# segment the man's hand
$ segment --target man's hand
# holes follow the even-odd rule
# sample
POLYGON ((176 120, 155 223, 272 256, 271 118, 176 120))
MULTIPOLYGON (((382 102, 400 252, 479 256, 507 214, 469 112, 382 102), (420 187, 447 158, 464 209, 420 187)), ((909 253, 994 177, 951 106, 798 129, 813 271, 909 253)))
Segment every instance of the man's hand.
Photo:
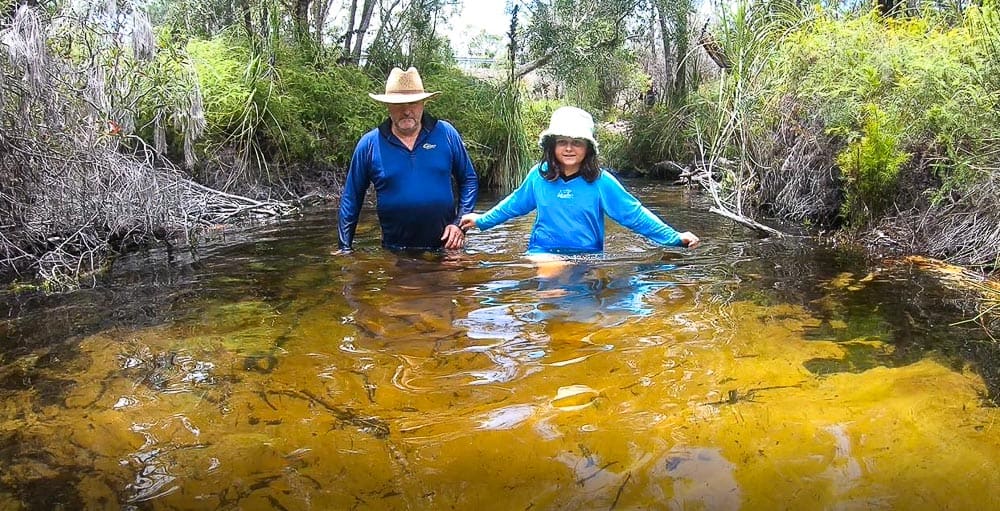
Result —
POLYGON ((462 229, 452 224, 448 224, 445 229, 441 239, 444 243, 444 248, 450 250, 461 249, 465 243, 465 235, 462 229))
POLYGON ((679 234, 680 239, 685 247, 691 249, 695 248, 700 245, 701 240, 697 236, 692 233, 688 231, 679 234))
POLYGON ((477 226, 476 222, 482 215, 475 213, 467 213, 461 217, 459 227, 464 231, 477 226))

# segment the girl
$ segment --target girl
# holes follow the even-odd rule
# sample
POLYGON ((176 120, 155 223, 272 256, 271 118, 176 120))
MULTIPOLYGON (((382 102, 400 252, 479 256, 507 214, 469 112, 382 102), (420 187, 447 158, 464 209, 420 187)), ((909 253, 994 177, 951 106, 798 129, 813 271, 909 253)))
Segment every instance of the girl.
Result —
POLYGON ((549 127, 539 136, 539 144, 544 151, 543 159, 533 167, 518 189, 484 214, 469 213, 462 216, 459 226, 464 230, 474 227, 485 230, 511 219, 538 210, 528 244, 528 256, 536 260, 552 260, 554 255, 602 252, 604 245, 604 217, 605 213, 620 224, 663 246, 683 246, 695 249, 700 243, 699 238, 690 232, 679 233, 646 208, 609 173, 602 171, 598 164, 598 145, 594 135, 594 123, 590 113, 575 107, 561 107, 552 114, 549 127))

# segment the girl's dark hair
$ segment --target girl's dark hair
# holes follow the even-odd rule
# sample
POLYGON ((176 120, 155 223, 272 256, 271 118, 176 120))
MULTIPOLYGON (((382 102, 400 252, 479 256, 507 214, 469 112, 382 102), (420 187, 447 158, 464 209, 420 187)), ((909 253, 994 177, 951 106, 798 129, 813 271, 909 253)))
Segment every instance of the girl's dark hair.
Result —
MULTIPOLYGON (((547 163, 547 168, 541 169, 543 178, 548 181, 555 181, 560 175, 560 167, 555 154, 556 136, 546 136, 543 140, 542 144, 543 154, 541 162, 547 163)), ((591 142, 587 140, 587 153, 580 167, 580 173, 587 183, 591 183, 598 179, 601 173, 597 154, 591 142)))

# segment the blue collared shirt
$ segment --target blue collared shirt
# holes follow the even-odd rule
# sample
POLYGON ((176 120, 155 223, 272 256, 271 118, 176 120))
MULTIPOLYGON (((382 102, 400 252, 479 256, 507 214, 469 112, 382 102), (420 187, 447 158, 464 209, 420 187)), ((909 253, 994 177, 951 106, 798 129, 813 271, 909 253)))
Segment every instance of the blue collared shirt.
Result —
POLYGON ((449 122, 435 119, 425 113, 421 120, 422 126, 412 150, 408 148, 393 134, 388 120, 362 137, 355 148, 340 202, 338 224, 340 249, 351 249, 368 184, 374 185, 383 246, 392 249, 440 249, 443 245, 441 238, 447 224, 456 224, 461 215, 473 211, 478 193, 478 178, 460 135, 449 122), (457 183, 458 199, 453 190, 453 181, 457 183))

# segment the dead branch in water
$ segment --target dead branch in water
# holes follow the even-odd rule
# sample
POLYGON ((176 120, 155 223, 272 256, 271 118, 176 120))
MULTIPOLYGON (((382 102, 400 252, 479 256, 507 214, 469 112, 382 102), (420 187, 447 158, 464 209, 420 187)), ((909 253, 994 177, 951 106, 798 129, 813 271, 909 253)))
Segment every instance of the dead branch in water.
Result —
POLYGON ((99 13, 60 12, 61 31, 73 34, 80 51, 54 54, 49 51, 66 42, 49 40, 48 22, 41 11, 29 6, 21 6, 8 26, 0 32, 0 254, 0 274, 42 279, 52 289, 74 288, 101 271, 111 257, 125 249, 179 236, 189 240, 200 229, 226 223, 284 215, 296 209, 290 203, 262 201, 214 190, 194 182, 135 134, 138 98, 154 96, 161 100, 159 118, 173 118, 183 136, 186 160, 192 163, 188 150, 205 125, 197 85, 190 75, 166 77, 169 87, 136 71, 152 59, 152 37, 145 14, 131 5, 133 22, 128 37, 113 33, 99 13))
POLYGON ((694 173, 698 176, 697 183, 711 194, 715 205, 710 211, 723 216, 740 224, 770 236, 785 236, 781 232, 757 222, 744 214, 745 207, 753 207, 757 198, 763 168, 759 163, 762 150, 747 129, 749 112, 744 111, 738 106, 750 104, 763 87, 754 77, 761 76, 763 61, 759 59, 748 63, 748 73, 740 79, 736 79, 729 85, 724 73, 719 83, 717 116, 714 125, 696 122, 694 126, 700 165, 705 170, 694 173), (739 160, 731 163, 722 156, 735 147, 739 154, 739 160), (722 176, 721 180, 714 179, 716 175, 722 176))
POLYGON ((754 230, 778 237, 784 236, 784 233, 748 218, 735 214, 728 210, 717 207, 710 207, 709 211, 724 217, 754 230))
POLYGON ((710 212, 721 216, 746 227, 769 236, 782 237, 786 234, 741 214, 734 212, 720 193, 720 185, 714 177, 712 167, 719 167, 716 162, 710 160, 704 168, 694 170, 681 176, 687 178, 689 183, 696 183, 712 195, 715 206, 708 208, 710 212))

